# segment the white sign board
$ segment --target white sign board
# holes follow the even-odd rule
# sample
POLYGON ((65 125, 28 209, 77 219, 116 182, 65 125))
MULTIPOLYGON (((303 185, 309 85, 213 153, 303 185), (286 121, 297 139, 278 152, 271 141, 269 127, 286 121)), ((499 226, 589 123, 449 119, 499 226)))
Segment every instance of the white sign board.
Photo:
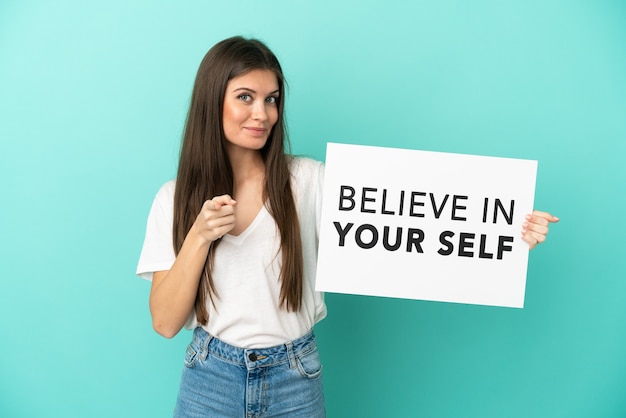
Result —
POLYGON ((316 289, 320 291, 523 308, 528 257, 528 245, 520 238, 525 215, 532 213, 537 161, 328 143, 327 149, 325 179, 316 283, 316 289))

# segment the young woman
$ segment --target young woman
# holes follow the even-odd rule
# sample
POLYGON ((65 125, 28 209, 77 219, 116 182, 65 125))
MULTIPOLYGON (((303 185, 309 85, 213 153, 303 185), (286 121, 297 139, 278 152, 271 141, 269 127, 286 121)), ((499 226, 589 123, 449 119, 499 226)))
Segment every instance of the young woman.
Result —
MULTIPOLYGON (((283 117, 284 79, 280 64, 272 52, 260 41, 235 37, 219 42, 205 56, 199 68, 194 87, 181 150, 177 179, 166 183, 158 192, 149 215, 145 240, 137 270, 138 274, 151 280, 150 307, 154 329, 170 339, 184 326, 195 331, 188 347, 175 413, 176 417, 325 417, 320 361, 313 332, 314 325, 327 315, 323 297, 314 288, 323 175, 323 164, 309 159, 292 157, 285 153, 287 141, 283 117)), ((522 227, 522 237, 533 247, 546 238, 548 223, 558 220, 547 213, 533 212, 522 227)))

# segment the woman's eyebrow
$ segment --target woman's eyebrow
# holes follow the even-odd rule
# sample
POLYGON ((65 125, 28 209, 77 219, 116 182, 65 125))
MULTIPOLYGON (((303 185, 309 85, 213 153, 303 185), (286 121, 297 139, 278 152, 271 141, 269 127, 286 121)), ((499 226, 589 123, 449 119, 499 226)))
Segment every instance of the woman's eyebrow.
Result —
MULTIPOLYGON (((236 92, 241 90, 248 91, 252 93, 257 94, 257 93, 254 89, 247 87, 239 87, 235 89, 234 88, 233 92, 236 92)), ((280 92, 279 89, 277 89, 269 93, 267 94, 270 95, 276 94, 280 92)))

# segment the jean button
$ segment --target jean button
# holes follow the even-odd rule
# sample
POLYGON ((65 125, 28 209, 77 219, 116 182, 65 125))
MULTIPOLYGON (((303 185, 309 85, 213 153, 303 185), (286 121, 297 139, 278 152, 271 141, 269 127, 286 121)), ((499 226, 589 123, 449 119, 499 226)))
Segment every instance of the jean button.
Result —
POLYGON ((255 362, 257 359, 257 357, 255 353, 250 353, 248 357, 250 361, 255 362))

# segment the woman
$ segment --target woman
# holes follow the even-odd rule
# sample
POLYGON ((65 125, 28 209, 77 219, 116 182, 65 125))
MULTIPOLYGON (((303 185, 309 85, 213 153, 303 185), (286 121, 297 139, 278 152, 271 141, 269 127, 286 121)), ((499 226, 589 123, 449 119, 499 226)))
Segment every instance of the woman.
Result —
MULTIPOLYGON (((322 295, 314 290, 314 284, 323 177, 323 165, 310 159, 289 157, 284 151, 287 141, 283 117, 284 80, 280 64, 272 52, 260 41, 234 37, 218 43, 207 53, 198 70, 185 129, 176 181, 168 182, 159 190, 151 210, 137 273, 151 280, 150 307, 155 331, 170 339, 184 326, 195 330, 188 348, 174 416, 257 417, 324 417, 325 413, 320 363, 312 327, 327 314, 322 295)), ((546 238, 548 223, 557 219, 548 214, 536 211, 523 226, 522 236, 533 247, 546 238)))

